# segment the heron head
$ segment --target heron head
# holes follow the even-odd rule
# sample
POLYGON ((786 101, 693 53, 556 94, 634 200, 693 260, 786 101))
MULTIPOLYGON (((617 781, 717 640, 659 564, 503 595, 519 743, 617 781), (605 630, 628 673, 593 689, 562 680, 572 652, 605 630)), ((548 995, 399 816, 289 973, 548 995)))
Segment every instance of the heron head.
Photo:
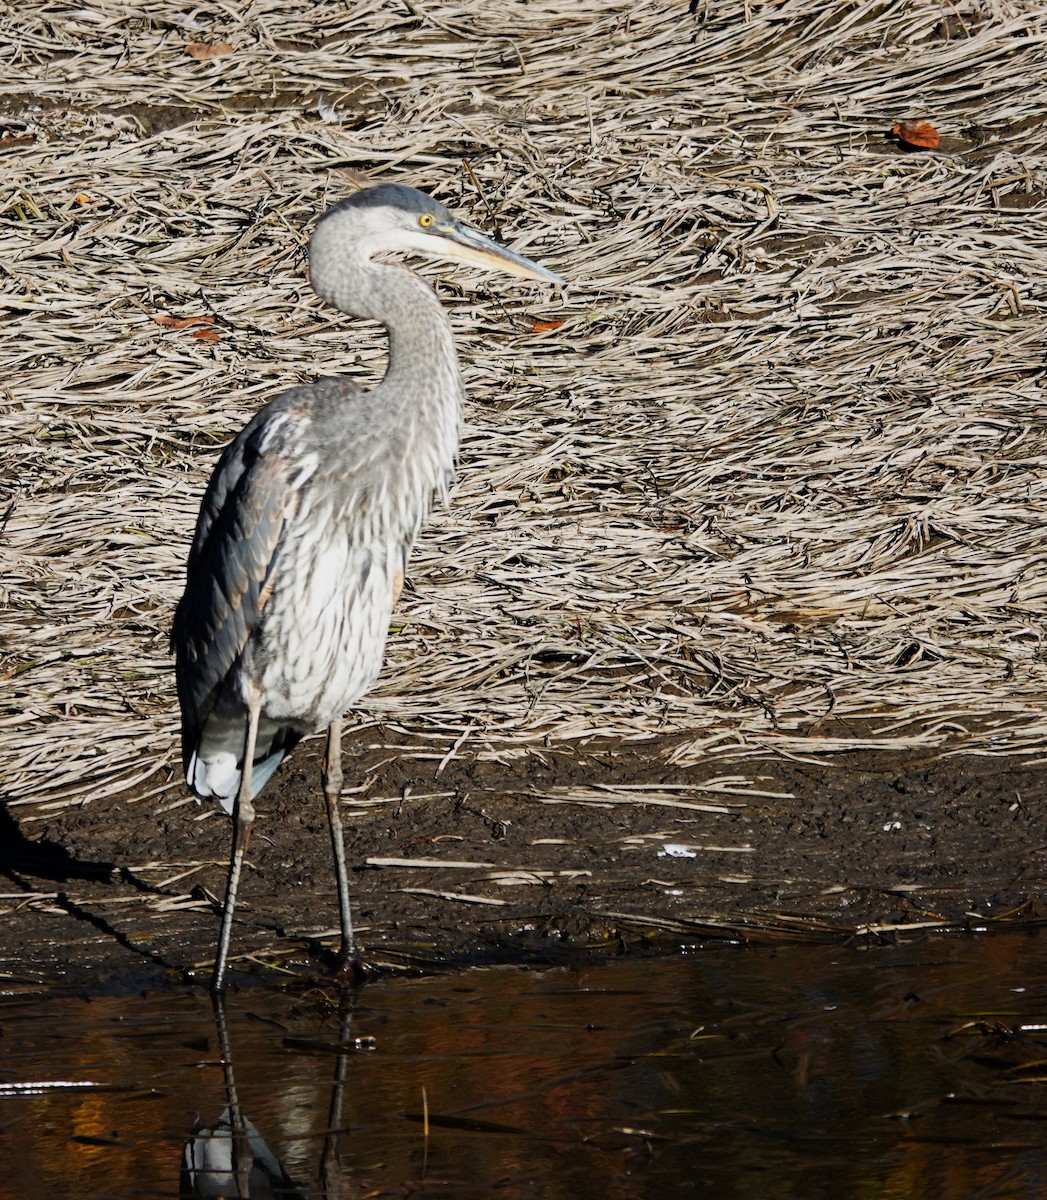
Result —
POLYGON ((356 258, 368 259, 382 252, 413 252, 426 257, 460 262, 528 279, 563 284, 562 278, 456 220, 442 204, 419 190, 400 184, 381 184, 358 191, 328 210, 319 220, 310 243, 310 273, 313 287, 321 296, 337 304, 343 281, 332 277, 345 273, 347 249, 356 258))

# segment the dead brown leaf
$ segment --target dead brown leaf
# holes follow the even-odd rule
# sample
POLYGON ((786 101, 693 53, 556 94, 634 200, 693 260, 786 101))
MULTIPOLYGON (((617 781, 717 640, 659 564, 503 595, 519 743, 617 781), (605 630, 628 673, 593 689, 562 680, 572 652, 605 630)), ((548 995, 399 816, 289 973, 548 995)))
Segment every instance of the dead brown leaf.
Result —
POLYGON ((185 53, 195 58, 199 61, 205 61, 234 53, 234 47, 229 43, 223 42, 214 44, 200 43, 190 43, 185 48, 185 53))
POLYGON ((893 125, 891 132, 905 145, 918 148, 936 149, 940 142, 940 135, 934 126, 925 121, 906 121, 893 125))
POLYGON ((213 325, 214 317, 210 315, 193 316, 180 318, 167 314, 154 314, 152 318, 159 325, 175 330, 183 330, 195 325, 209 326, 213 325))

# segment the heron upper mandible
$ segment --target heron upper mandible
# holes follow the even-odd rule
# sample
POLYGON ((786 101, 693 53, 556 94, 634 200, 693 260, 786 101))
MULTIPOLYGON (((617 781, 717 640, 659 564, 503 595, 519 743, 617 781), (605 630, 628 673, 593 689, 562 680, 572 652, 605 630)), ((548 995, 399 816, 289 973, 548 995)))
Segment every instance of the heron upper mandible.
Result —
POLYGON ((306 735, 328 729, 322 776, 336 869, 342 935, 341 964, 357 962, 339 806, 342 785, 341 728, 343 715, 371 686, 380 670, 391 612, 400 592, 409 553, 436 493, 446 494, 459 445, 462 385, 449 322, 431 287, 413 273, 373 257, 386 252, 408 252, 471 264, 538 281, 562 283, 560 277, 457 222, 440 203, 407 185, 383 184, 359 191, 324 213, 308 245, 311 284, 321 298, 347 313, 381 322, 389 334, 389 362, 383 380, 370 392, 345 379, 330 378, 286 392, 265 405, 224 450, 203 498, 172 634, 182 721, 183 760, 188 785, 197 798, 216 798, 234 818, 234 837, 211 991, 222 992, 238 884, 255 814, 253 802, 286 754, 306 735))

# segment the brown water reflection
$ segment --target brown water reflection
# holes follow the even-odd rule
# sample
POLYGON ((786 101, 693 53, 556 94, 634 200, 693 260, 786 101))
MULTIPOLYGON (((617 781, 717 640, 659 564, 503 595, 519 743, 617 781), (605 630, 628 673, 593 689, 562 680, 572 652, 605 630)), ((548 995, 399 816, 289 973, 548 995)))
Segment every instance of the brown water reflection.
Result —
MULTIPOLYGON (((269 990, 234 994, 228 1002, 228 1030, 239 1106, 293 1184, 292 1194, 319 1196, 490 1195, 565 1198, 660 1196, 890 1198, 1041 1197, 1047 1190, 1047 1117, 1043 934, 1036 932, 868 950, 816 947, 765 949, 717 948, 670 961, 625 961, 573 970, 484 969, 442 978, 387 980, 368 986, 357 999, 350 1024, 320 991, 302 997, 269 990), (423 1093, 429 1108, 428 1138, 423 1127, 423 1093), (344 1096, 331 1089, 344 1074, 344 1096)), ((0 1011, 0 1200, 94 1196, 177 1196, 184 1149, 198 1127, 215 1127, 229 1102, 214 1015, 205 995, 5 1000, 0 1011)))

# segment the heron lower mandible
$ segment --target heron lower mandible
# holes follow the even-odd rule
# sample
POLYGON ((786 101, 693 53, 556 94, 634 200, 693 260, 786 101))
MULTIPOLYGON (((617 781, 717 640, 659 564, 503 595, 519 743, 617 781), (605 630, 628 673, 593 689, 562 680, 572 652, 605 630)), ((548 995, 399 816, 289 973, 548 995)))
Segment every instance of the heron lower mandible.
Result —
POLYGON ((370 392, 345 379, 330 378, 284 393, 266 405, 225 449, 204 495, 188 562, 186 589, 175 614, 172 637, 182 718, 183 759, 188 786, 198 798, 216 798, 233 817, 235 830, 211 991, 222 992, 238 883, 255 814, 253 800, 301 737, 328 729, 322 776, 335 862, 342 933, 341 965, 357 962, 339 807, 342 782, 340 734, 343 714, 370 688, 380 670, 391 612, 401 590, 407 558, 434 496, 450 485, 459 441, 462 387, 449 321, 429 285, 407 270, 372 258, 384 252, 410 252, 500 270, 522 278, 561 284, 558 276, 457 222, 441 204, 407 185, 383 184, 359 191, 323 214, 308 246, 311 284, 321 298, 349 314, 381 321, 389 335, 389 363, 384 379, 370 392))

